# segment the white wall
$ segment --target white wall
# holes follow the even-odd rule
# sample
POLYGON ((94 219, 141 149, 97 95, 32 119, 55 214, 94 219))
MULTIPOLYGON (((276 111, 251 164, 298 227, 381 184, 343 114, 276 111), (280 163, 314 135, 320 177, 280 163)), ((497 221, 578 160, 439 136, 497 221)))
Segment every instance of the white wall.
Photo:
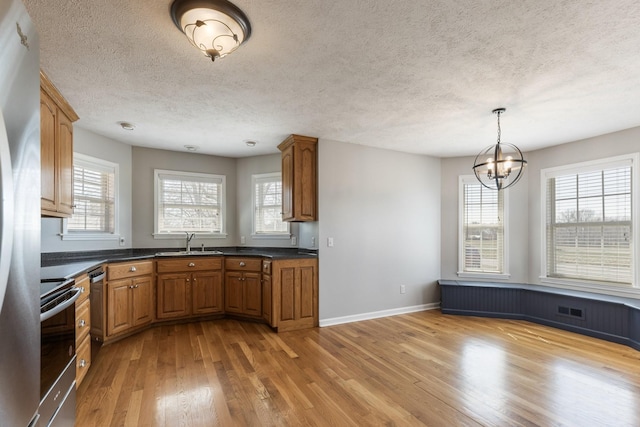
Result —
MULTIPOLYGON (((281 172, 281 154, 258 156, 237 159, 237 198, 238 228, 237 233, 239 246, 266 247, 298 247, 299 241, 293 246, 290 239, 256 237, 252 236, 253 226, 252 175, 257 174, 281 172), (245 236, 245 244, 241 244, 240 237, 245 236)), ((299 225, 296 223, 290 223, 290 231, 292 235, 298 238, 299 225)))
POLYGON ((204 243, 206 247, 223 246, 236 246, 239 242, 237 231, 237 212, 236 159, 192 153, 170 151, 138 147, 132 147, 133 166, 132 177, 133 186, 132 195, 132 213, 133 247, 140 248, 184 248, 186 239, 154 239, 153 235, 154 227, 154 169, 161 169, 186 172, 211 173, 226 176, 226 229, 228 237, 217 239, 210 238, 206 239, 200 238, 196 233, 196 238, 191 242, 193 247, 198 247, 204 243))
POLYGON ((440 276, 440 159, 324 140, 319 141, 319 304, 321 324, 334 323, 347 316, 366 316, 376 312, 439 302, 439 296, 436 283, 440 276), (334 247, 327 247, 328 237, 334 238, 334 247), (406 294, 399 294, 400 285, 406 285, 406 294))
POLYGON ((41 218, 41 249, 42 253, 57 252, 129 248, 132 244, 131 200, 132 196, 131 188, 132 178, 132 153, 131 146, 113 140, 78 127, 74 127, 74 151, 80 153, 119 164, 118 212, 119 216, 119 228, 120 234, 125 240, 125 246, 120 246, 118 241, 114 240, 102 241, 62 241, 59 235, 62 229, 62 220, 55 218, 41 218))

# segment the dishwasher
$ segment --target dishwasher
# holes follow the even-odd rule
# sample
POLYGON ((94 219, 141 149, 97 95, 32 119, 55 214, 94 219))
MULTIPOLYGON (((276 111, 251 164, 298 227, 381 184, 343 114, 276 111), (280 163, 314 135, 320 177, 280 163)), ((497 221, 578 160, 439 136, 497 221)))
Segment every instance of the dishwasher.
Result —
POLYGON ((91 327, 90 332, 92 340, 101 341, 104 334, 105 323, 106 319, 104 318, 105 312, 104 280, 105 274, 103 267, 100 266, 88 272, 88 274, 90 281, 90 296, 89 294, 91 310, 90 309, 91 327))

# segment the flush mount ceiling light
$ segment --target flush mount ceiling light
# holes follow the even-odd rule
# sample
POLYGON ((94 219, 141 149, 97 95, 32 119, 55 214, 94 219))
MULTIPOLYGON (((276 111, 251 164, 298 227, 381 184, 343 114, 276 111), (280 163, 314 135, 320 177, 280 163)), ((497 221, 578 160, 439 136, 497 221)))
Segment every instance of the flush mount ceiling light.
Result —
POLYGON ((247 17, 240 9, 233 4, 225 0, 175 0, 171 7, 171 15, 175 24, 187 37, 192 45, 200 50, 213 61, 218 58, 224 57, 235 50, 250 37, 251 27, 247 17))
POLYGON ((120 125, 122 129, 126 130, 131 131, 135 129, 135 125, 131 123, 127 122, 119 122, 118 124, 120 125))
POLYGON ((257 141, 248 140, 246 142, 245 140, 245 144, 249 147, 255 147, 257 143, 255 142, 257 141))
POLYGON ((497 117, 497 143, 486 148, 476 156, 473 168, 476 177, 481 184, 489 189, 498 190, 506 189, 519 181, 523 174, 524 168, 527 163, 524 159, 522 153, 519 148, 512 144, 501 143, 500 115, 507 110, 504 108, 497 108, 492 111, 497 117))
POLYGON ((197 151, 199 147, 194 145, 184 145, 184 148, 189 151, 193 152, 197 151))

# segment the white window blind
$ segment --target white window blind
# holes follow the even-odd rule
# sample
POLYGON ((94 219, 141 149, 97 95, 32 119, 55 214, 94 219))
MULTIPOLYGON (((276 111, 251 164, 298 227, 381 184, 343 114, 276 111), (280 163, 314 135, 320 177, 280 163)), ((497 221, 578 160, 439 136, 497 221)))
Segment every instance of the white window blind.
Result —
POLYGON ((253 175, 254 222, 254 233, 260 235, 281 235, 289 233, 289 222, 282 222, 282 181, 280 172, 267 174, 253 175))
POLYGON ((460 272, 465 273, 482 273, 505 274, 505 255, 504 199, 505 191, 491 190, 481 185, 475 177, 461 179, 461 251, 460 272))
POLYGON ((633 285, 632 208, 632 168, 631 161, 616 164, 586 168, 582 171, 557 172, 546 177, 546 255, 547 277, 566 278, 626 285, 633 285))
POLYGON ((225 177, 218 175, 156 170, 156 234, 167 234, 189 232, 218 234, 224 232, 224 219, 225 177))
POLYGON ((74 208, 72 217, 67 221, 67 231, 75 233, 108 233, 112 234, 116 232, 115 210, 116 192, 116 177, 117 165, 104 161, 74 153, 74 208))

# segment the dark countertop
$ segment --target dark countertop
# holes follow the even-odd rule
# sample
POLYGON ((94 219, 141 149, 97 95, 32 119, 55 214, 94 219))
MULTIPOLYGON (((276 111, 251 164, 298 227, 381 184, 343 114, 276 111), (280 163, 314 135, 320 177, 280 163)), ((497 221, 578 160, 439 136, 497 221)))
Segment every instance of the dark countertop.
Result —
MULTIPOLYGON (((41 254, 41 280, 61 279, 72 278, 87 272, 104 263, 161 258, 156 257, 155 253, 178 251, 178 248, 147 248, 143 249, 131 249, 77 252, 67 252, 45 253, 41 254)), ((223 247, 221 248, 204 248, 208 251, 213 250, 221 251, 223 255, 210 255, 213 256, 246 256, 277 259, 294 259, 317 258, 317 251, 294 248, 275 248, 223 247)))

